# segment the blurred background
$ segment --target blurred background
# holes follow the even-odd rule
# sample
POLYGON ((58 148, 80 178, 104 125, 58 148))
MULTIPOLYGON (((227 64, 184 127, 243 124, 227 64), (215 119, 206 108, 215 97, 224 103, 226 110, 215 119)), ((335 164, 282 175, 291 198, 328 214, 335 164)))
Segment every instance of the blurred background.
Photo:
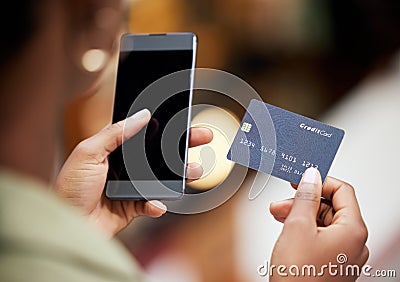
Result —
MULTIPOLYGON (((257 91, 264 101, 291 111, 327 122, 346 131, 346 137, 331 170, 330 175, 346 180, 355 186, 363 214, 370 233, 368 244, 372 253, 369 262, 374 268, 395 269, 400 276, 400 208, 397 202, 400 197, 400 188, 396 178, 400 170, 400 112, 400 1, 396 0, 201 0, 126 0, 125 29, 120 32, 143 33, 154 33, 188 31, 196 33, 199 41, 197 67, 215 68, 230 72, 245 80, 257 91)), ((181 215, 169 213, 160 219, 138 219, 118 236, 148 273, 160 281, 189 282, 234 282, 267 280, 258 276, 257 267, 268 259, 282 225, 274 221, 268 210, 270 202, 292 197, 294 193, 289 184, 274 178, 270 180, 266 190, 254 201, 248 201, 248 182, 255 177, 255 172, 248 172, 247 181, 229 201, 212 211, 195 215, 181 215)), ((234 164, 224 160, 231 136, 235 133, 244 111, 227 102, 219 95, 204 95, 195 92, 194 102, 218 106, 204 109, 193 116, 193 124, 205 124, 214 130, 216 138, 207 148, 211 149, 215 164, 204 179, 194 183, 190 188, 199 191, 211 189, 228 178, 234 164), (224 121, 224 137, 214 127, 217 120, 224 121)), ((66 113, 64 138, 65 158, 79 141, 95 133, 111 121, 117 57, 115 57, 106 72, 100 88, 89 96, 71 103, 66 113)), ((190 152, 190 158, 195 159, 206 151, 199 148, 190 152)), ((400 281, 387 279, 383 281, 400 281)))

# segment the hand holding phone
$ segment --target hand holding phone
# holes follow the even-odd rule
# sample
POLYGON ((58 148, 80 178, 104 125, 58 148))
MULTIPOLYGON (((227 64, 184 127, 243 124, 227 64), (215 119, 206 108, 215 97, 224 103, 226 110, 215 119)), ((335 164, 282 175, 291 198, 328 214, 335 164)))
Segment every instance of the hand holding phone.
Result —
POLYGON ((148 108, 153 113, 149 124, 110 155, 109 160, 109 171, 106 183, 106 195, 111 199, 178 199, 183 195, 185 186, 188 139, 188 131, 190 123, 193 77, 196 49, 196 36, 191 33, 169 33, 171 34, 124 35, 121 41, 120 54, 117 77, 113 117, 113 122, 125 119, 128 115, 144 108, 148 108), (173 77, 176 72, 180 75, 179 82, 181 88, 186 90, 176 93, 168 93, 168 89, 158 89, 157 93, 146 93, 147 90, 165 76, 173 77))
MULTIPOLYGON (((104 191, 108 169, 108 160, 109 154, 113 152, 121 146, 123 140, 122 136, 127 139, 140 132, 150 119, 151 115, 146 109, 130 116, 128 122, 124 119, 119 120, 108 126, 96 134, 87 139, 82 141, 73 151, 63 166, 56 180, 55 187, 57 193, 79 209, 86 215, 107 235, 111 236, 117 233, 136 217, 142 215, 152 217, 157 217, 162 215, 165 211, 165 207, 158 201, 118 201, 106 197, 104 191)), ((191 128, 189 136, 189 147, 202 145, 210 142, 212 138, 212 132, 205 128, 191 128)), ((195 179, 201 177, 201 168, 192 164, 188 164, 187 175, 188 179, 195 179)))
MULTIPOLYGON (((109 125, 96 134, 81 142, 73 151, 63 166, 56 180, 55 187, 57 194, 68 201, 72 205, 78 208, 101 230, 108 236, 113 236, 127 225, 137 216, 159 217, 166 211, 166 207, 160 202, 155 200, 151 201, 117 201, 108 199, 105 195, 104 190, 105 182, 108 169, 108 163, 107 161, 109 154, 121 145, 123 135, 127 138, 134 135, 144 127, 149 121, 151 116, 148 110, 145 109, 129 117, 132 122, 129 122, 127 127, 125 120, 109 125)), ((189 146, 197 146, 210 142, 212 138, 212 132, 205 128, 192 128, 190 132, 189 146)), ((189 164, 187 172, 188 178, 195 179, 201 176, 201 170, 189 164)))

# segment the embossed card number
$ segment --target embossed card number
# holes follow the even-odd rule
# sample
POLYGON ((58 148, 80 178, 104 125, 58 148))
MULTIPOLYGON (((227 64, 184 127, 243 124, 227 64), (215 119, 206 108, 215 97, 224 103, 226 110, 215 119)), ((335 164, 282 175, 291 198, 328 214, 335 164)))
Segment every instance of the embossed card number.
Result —
POLYGON ((319 169, 323 180, 326 178, 333 161, 343 139, 345 132, 341 129, 332 126, 286 110, 274 106, 257 100, 251 100, 231 147, 227 155, 228 159, 245 166, 271 175, 296 184, 300 182, 303 173, 307 168, 312 167, 319 169), (264 119, 266 115, 273 121, 269 123, 258 119, 264 119))

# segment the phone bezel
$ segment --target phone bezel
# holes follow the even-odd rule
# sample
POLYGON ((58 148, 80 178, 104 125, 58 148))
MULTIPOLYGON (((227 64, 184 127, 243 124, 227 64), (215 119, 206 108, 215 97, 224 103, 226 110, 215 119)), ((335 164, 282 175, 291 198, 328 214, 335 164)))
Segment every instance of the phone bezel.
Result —
MULTIPOLYGON (((189 135, 191 116, 191 108, 193 96, 194 74, 196 61, 197 43, 197 36, 193 33, 186 32, 184 33, 174 33, 152 34, 124 34, 121 38, 119 53, 124 52, 147 51, 178 50, 192 50, 193 54, 191 66, 191 70, 192 70, 190 79, 189 100, 188 108, 187 127, 186 129, 188 133, 186 135, 185 145, 184 168, 181 193, 172 193, 173 196, 157 195, 142 195, 135 189, 131 195, 124 193, 123 195, 119 194, 115 194, 110 191, 112 189, 107 189, 108 177, 106 180, 106 196, 111 199, 120 200, 150 200, 154 199, 165 200, 173 200, 183 197, 185 189, 186 169, 188 157, 189 135)), ((160 183, 164 180, 158 180, 160 183)))

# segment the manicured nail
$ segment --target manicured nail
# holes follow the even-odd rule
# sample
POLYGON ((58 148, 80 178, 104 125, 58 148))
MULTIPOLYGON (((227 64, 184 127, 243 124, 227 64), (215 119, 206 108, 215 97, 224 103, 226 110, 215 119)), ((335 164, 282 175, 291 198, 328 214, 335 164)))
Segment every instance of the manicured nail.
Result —
POLYGON ((317 184, 321 182, 321 177, 319 172, 318 169, 311 167, 305 171, 303 175, 302 182, 305 183, 317 184))
POLYGON ((285 202, 289 203, 294 200, 292 199, 285 199, 283 200, 282 200, 271 202, 271 204, 278 204, 287 203, 285 202))
POLYGON ((128 118, 133 119, 141 119, 145 118, 149 119, 151 115, 150 111, 149 110, 145 108, 146 109, 143 109, 137 112, 133 115, 130 117, 128 118))
POLYGON ((152 200, 148 202, 150 203, 150 204, 155 206, 160 209, 164 211, 167 211, 167 209, 166 205, 161 202, 157 200, 152 200))

